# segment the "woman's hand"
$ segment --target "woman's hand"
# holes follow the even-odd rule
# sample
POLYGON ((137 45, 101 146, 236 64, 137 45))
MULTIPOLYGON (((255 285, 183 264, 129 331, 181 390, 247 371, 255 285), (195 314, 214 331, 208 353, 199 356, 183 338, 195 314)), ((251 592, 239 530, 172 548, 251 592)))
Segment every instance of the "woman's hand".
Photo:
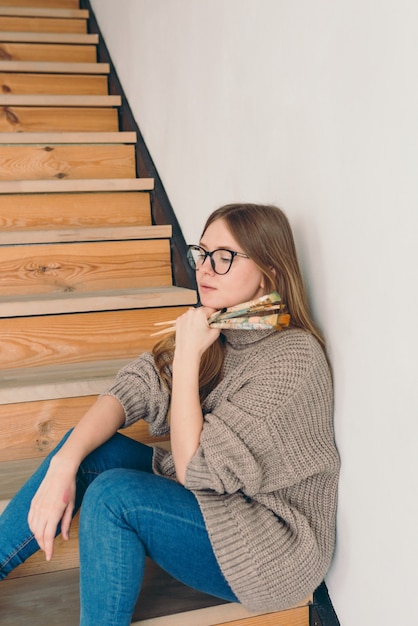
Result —
POLYGON ((62 462, 57 457, 53 457, 49 468, 32 501, 28 516, 28 524, 40 547, 45 553, 46 560, 49 561, 53 555, 54 540, 58 524, 61 520, 61 532, 64 539, 69 540, 69 533, 75 502, 75 472, 73 468, 62 462))
POLYGON ((176 324, 176 344, 175 357, 182 356, 186 358, 190 358, 194 356, 200 360, 202 355, 212 343, 214 343, 219 336, 221 330, 209 328, 208 319, 216 310, 205 307, 198 308, 191 308, 177 319, 176 324))

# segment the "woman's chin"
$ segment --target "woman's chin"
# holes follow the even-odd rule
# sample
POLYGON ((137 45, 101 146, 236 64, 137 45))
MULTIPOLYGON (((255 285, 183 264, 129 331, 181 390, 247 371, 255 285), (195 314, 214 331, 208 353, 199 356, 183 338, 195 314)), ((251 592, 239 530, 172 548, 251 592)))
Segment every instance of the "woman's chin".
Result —
POLYGON ((222 302, 221 304, 220 300, 219 295, 214 292, 210 292, 204 291, 203 293, 199 292, 200 301, 201 305, 210 308, 217 310, 222 308, 226 305, 222 302))

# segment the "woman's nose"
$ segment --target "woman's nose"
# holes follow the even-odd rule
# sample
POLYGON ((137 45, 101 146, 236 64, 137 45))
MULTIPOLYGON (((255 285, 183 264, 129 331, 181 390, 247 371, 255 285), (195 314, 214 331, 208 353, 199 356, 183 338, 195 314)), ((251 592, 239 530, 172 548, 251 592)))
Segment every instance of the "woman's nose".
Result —
POLYGON ((200 266, 199 270, 203 270, 206 273, 214 273, 214 271, 212 265, 211 259, 209 255, 207 255, 203 262, 200 266))

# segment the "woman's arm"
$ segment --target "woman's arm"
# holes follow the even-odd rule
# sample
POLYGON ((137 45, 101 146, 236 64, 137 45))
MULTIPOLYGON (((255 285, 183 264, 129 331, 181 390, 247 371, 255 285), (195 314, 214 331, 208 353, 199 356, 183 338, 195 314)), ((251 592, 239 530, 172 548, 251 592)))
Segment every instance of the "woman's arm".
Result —
POLYGON ((28 523, 40 547, 44 551, 48 562, 53 556, 53 544, 57 526, 60 521, 63 539, 69 539, 69 532, 75 500, 75 477, 80 464, 87 455, 115 434, 118 429, 123 425, 125 416, 123 407, 113 396, 105 395, 100 397, 85 414, 62 447, 52 459, 47 473, 32 501, 31 507, 28 515, 28 523))
POLYGON ((171 447, 178 481, 184 485, 187 465, 199 446, 201 432, 203 427, 203 416, 200 403, 199 392, 199 369, 201 356, 210 345, 219 337, 220 331, 208 327, 207 319, 213 310, 202 307, 198 309, 192 309, 177 319, 176 328, 176 345, 173 363, 172 378, 172 392, 170 422, 171 447))

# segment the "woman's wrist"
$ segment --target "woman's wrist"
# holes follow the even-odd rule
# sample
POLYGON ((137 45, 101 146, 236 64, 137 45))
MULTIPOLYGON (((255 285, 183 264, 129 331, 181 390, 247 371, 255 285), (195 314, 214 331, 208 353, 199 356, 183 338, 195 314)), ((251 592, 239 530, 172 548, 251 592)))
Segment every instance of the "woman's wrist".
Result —
POLYGON ((62 447, 52 458, 50 464, 50 468, 56 471, 72 474, 76 473, 82 460, 83 459, 76 458, 74 454, 70 453, 62 447))

